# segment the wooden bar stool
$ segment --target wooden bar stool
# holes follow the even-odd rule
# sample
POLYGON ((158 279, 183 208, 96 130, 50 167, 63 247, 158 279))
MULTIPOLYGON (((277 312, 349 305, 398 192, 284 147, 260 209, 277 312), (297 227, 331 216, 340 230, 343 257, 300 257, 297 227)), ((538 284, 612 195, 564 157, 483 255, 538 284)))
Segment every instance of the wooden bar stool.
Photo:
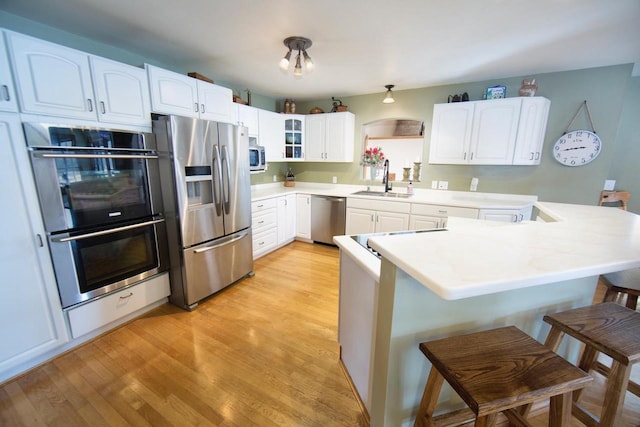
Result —
POLYGON ((631 196, 629 191, 601 191, 598 206, 605 206, 613 204, 617 205, 620 209, 627 210, 627 206, 631 196))
POLYGON ((569 426, 571 419, 571 400, 573 391, 582 388, 592 381, 591 377, 515 327, 512 326, 422 343, 418 346, 432 364, 414 426, 442 426, 467 421, 475 417, 475 426, 489 426, 495 423, 497 415, 502 412, 514 426, 530 426, 524 417, 529 404, 540 399, 550 398, 549 426, 569 426), (433 416, 443 382, 447 381, 469 407, 437 416, 433 416))
POLYGON ((600 419, 589 412, 579 403, 580 391, 574 393, 572 413, 579 420, 588 426, 616 427, 623 407, 626 391, 627 389, 640 397, 640 387, 629 379, 632 365, 640 361, 640 314, 616 303, 608 302, 544 316, 543 320, 552 326, 546 341, 548 347, 556 351, 562 337, 566 334, 586 344, 578 366, 587 373, 593 370, 607 377, 605 394, 600 419), (597 360, 599 351, 605 354, 613 360, 611 367, 606 366, 597 360))
POLYGON ((607 288, 602 302, 616 302, 620 296, 625 296, 626 298, 625 306, 633 310, 637 310, 637 301, 640 294, 640 269, 632 269, 623 271, 606 274, 600 276, 600 280, 607 288))

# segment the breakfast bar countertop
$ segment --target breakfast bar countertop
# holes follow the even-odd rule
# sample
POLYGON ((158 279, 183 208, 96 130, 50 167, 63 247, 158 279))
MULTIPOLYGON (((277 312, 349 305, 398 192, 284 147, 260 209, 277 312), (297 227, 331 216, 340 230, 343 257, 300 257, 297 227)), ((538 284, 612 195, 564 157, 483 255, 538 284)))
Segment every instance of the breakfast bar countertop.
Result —
POLYGON ((443 299, 453 300, 586 277, 633 268, 640 267, 640 216, 616 208, 543 202, 536 202, 535 206, 552 222, 527 221, 515 224, 450 217, 446 233, 405 234, 389 236, 373 236, 368 242, 384 257, 443 299))

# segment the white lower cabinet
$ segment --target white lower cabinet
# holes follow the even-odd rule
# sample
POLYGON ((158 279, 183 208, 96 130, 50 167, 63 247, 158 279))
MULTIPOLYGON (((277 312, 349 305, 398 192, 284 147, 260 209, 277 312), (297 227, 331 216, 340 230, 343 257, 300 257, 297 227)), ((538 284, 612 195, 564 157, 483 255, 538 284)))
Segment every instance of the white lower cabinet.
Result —
POLYGON ((252 216, 253 252, 253 259, 257 258, 273 250, 277 247, 278 237, 277 204, 275 198, 251 202, 252 216))
POLYGON ((498 221, 505 222, 520 222, 532 219, 531 218, 532 210, 532 206, 530 206, 520 209, 480 209, 478 218, 484 220, 498 221))
POLYGON ((410 203, 402 202, 379 201, 377 200, 353 198, 347 198, 346 221, 345 234, 349 235, 360 234, 365 234, 379 232, 387 232, 408 230, 409 222, 410 203))
POLYGON ((277 210, 278 232, 278 246, 280 246, 293 241, 296 235, 296 195, 294 194, 277 197, 277 210))
POLYGON ((409 221, 409 230, 422 230, 438 228, 442 228, 446 227, 447 218, 445 217, 428 216, 422 215, 415 215, 411 214, 409 221))
POLYGON ((165 273, 145 281, 80 306, 67 311, 71 331, 73 338, 77 338, 111 323, 125 318, 139 310, 168 297, 170 293, 169 276, 165 273))
POLYGON ((308 194, 297 194, 296 219, 296 237, 299 237, 303 239, 311 239, 310 232, 311 223, 310 216, 311 213, 310 208, 310 202, 311 196, 308 194))
POLYGON ((0 220, 3 225, 3 242, 0 246, 0 268, 2 272, 0 307, 0 335, 2 342, 0 349, 0 382, 33 365, 35 359, 67 342, 68 338, 48 249, 26 148, 18 115, 11 113, 0 113, 0 198, 11 203, 11 208, 0 210, 0 220))

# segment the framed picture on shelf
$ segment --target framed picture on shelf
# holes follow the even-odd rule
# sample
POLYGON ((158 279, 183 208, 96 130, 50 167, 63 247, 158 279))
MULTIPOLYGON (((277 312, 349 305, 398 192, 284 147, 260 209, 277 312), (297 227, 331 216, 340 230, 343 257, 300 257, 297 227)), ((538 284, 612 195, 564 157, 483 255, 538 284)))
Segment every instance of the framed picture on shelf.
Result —
POLYGON ((506 86, 497 85, 495 86, 487 87, 486 92, 486 99, 497 99, 506 98, 506 86))

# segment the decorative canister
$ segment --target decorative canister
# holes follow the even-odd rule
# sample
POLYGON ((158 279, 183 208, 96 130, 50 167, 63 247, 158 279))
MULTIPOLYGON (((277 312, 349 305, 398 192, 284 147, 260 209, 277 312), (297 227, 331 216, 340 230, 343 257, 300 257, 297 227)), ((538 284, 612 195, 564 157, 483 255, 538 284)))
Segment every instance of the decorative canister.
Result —
POLYGON ((535 96, 538 87, 535 79, 524 79, 521 87, 519 90, 519 95, 522 96, 535 96))

